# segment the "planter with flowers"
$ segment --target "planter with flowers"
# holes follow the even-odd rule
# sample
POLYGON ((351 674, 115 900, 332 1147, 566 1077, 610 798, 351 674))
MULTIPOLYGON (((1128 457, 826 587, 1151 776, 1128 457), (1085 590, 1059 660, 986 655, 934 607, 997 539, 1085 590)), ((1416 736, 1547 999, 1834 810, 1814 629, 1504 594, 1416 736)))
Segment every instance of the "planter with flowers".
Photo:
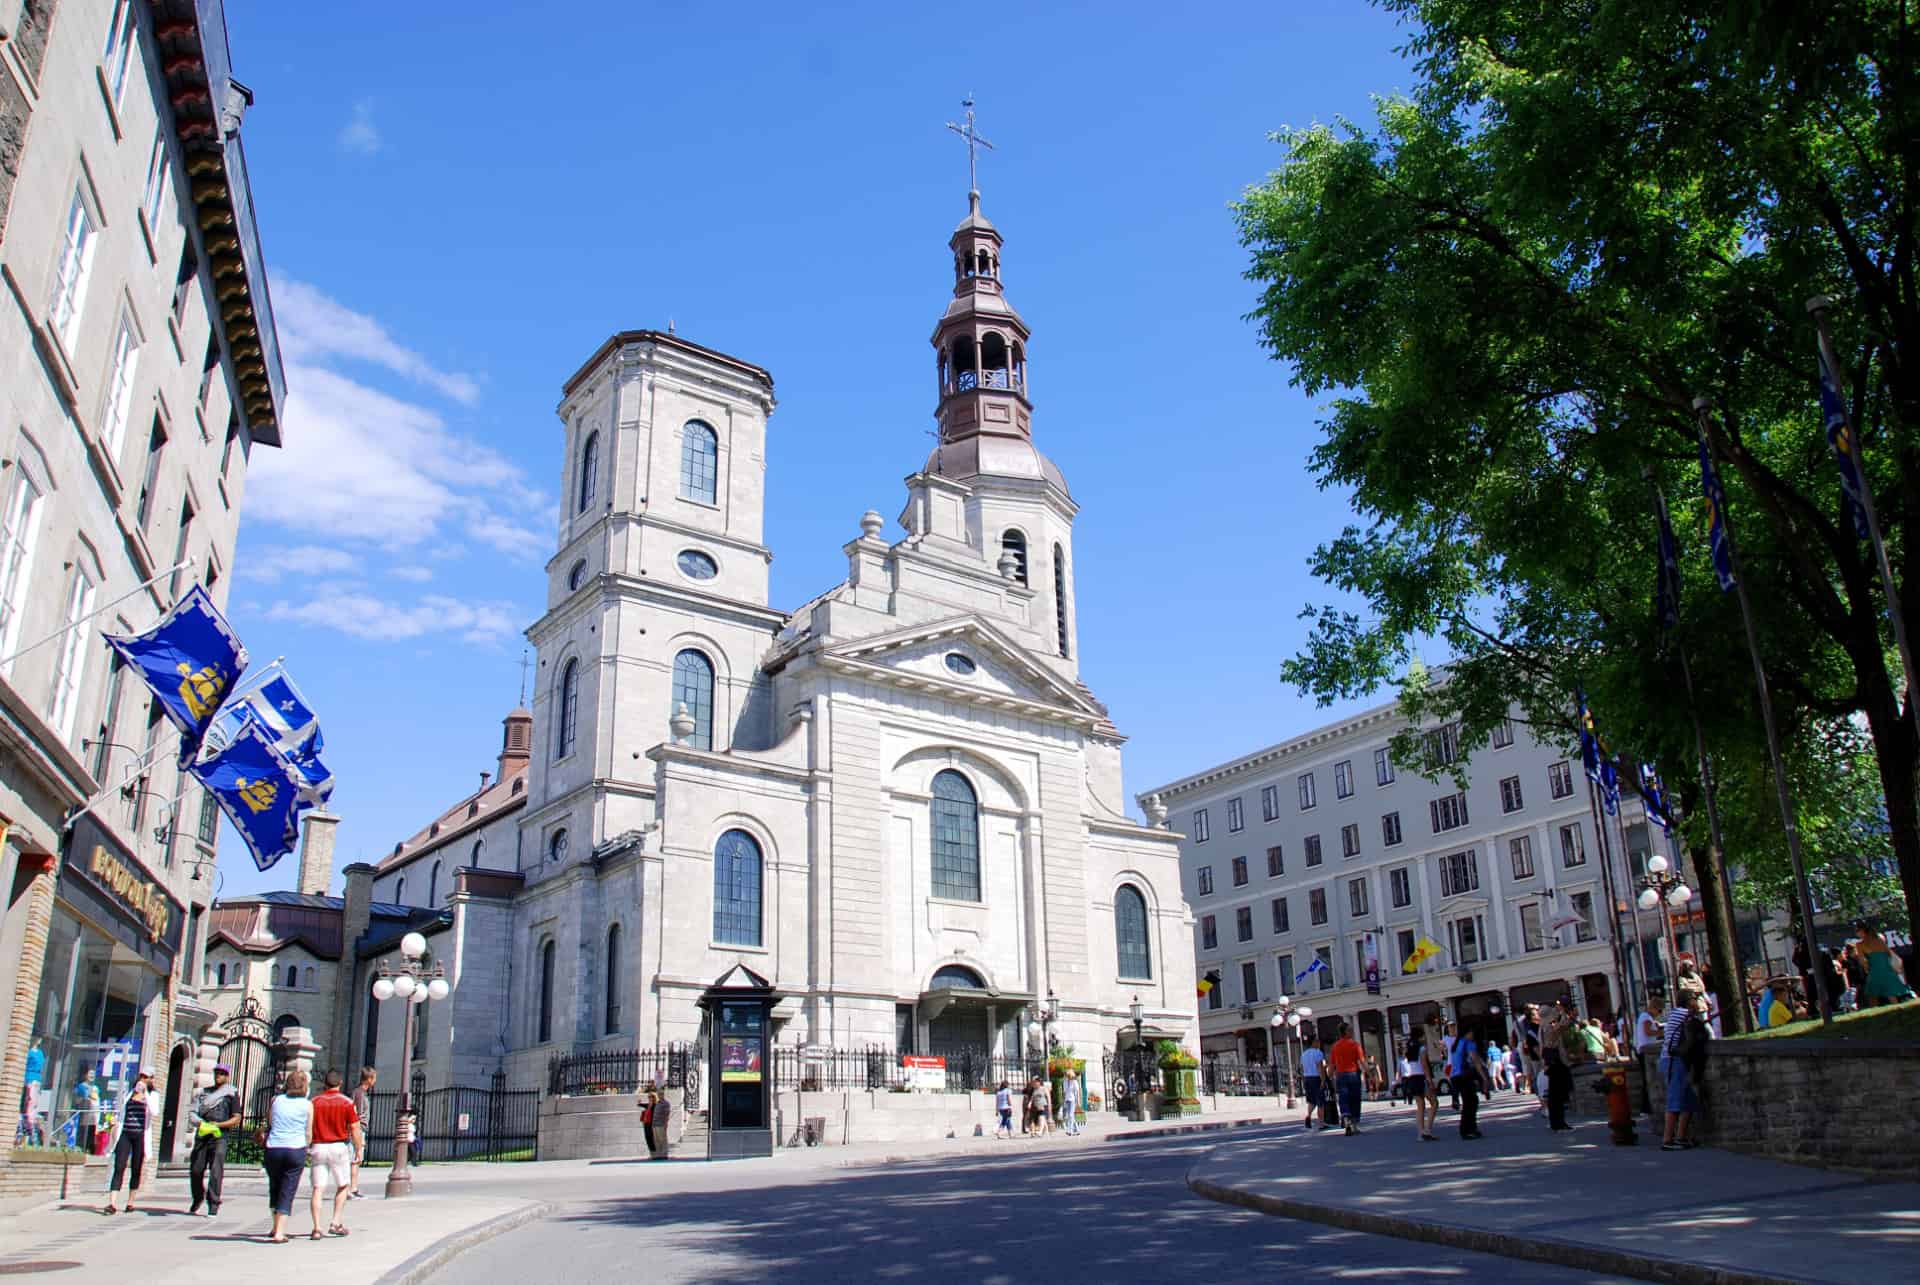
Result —
POLYGON ((1198 1058, 1172 1040, 1161 1040, 1155 1047, 1164 1086, 1158 1114, 1162 1118, 1200 1114, 1201 1109, 1197 1091, 1198 1058))

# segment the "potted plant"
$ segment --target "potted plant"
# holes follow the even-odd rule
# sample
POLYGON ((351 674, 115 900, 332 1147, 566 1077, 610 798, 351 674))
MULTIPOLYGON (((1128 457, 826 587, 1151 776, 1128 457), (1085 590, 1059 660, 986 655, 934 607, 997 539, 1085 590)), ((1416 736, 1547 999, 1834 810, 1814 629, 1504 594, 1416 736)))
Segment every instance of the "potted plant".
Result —
MULTIPOLYGON (((1064 1100, 1064 1080, 1071 1079, 1084 1083, 1085 1059, 1073 1057, 1073 1046, 1057 1044, 1052 1055, 1047 1059, 1047 1073, 1056 1110, 1064 1100)), ((1086 1096, 1083 1091, 1081 1105, 1076 1112, 1076 1119, 1084 1123, 1086 1116, 1086 1096)))
POLYGON ((1157 1042, 1155 1049, 1165 1086, 1160 1111, 1161 1116, 1198 1114, 1200 1109, 1197 1088, 1198 1059, 1175 1041, 1168 1039, 1157 1042))

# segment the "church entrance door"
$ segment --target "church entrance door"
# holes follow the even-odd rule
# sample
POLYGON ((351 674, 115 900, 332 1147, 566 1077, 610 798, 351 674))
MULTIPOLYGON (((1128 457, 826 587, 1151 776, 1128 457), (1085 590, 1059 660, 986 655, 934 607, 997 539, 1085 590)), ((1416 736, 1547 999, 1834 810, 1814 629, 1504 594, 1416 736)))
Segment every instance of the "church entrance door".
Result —
POLYGON ((948 1092, 967 1092, 979 1086, 987 1072, 991 1050, 989 1013, 987 1009, 956 1004, 949 1007, 928 1023, 929 1054, 947 1059, 948 1092))

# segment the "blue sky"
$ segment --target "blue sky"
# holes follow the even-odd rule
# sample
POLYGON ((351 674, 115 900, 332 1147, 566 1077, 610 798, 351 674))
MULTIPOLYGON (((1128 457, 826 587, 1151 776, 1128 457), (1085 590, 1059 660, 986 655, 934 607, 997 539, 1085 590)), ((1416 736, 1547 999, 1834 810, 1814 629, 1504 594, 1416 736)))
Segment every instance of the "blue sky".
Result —
MULTIPOLYGON (((341 860, 374 859, 478 783, 518 692, 523 631, 538 615, 556 522, 559 385, 615 329, 662 326, 771 369, 781 403, 770 426, 767 530, 774 605, 791 608, 845 576, 842 546, 868 506, 892 517, 930 443, 935 388, 928 336, 952 285, 945 240, 966 207, 965 147, 942 127, 969 91, 978 98, 983 206, 1007 237, 1003 280, 1030 325, 1036 442, 1063 467, 1077 501, 1076 568, 1083 675, 1126 734, 1130 793, 1294 733, 1328 717, 1277 678, 1303 636, 1299 607, 1328 595, 1305 571, 1308 552, 1348 519, 1344 496, 1318 492, 1304 470, 1317 415, 1241 319, 1255 301, 1227 204, 1280 160, 1271 130, 1372 113, 1370 96, 1409 86, 1399 27, 1357 1, 1235 6, 1047 6, 1043 14, 915 5, 734 7, 599 5, 441 6, 231 4, 235 71, 258 95, 244 129, 288 371, 287 448, 254 452, 231 614, 259 661, 281 654, 322 718, 337 786, 341 860)), ((258 876, 231 834, 221 856, 225 893, 292 885, 293 862, 258 876)))

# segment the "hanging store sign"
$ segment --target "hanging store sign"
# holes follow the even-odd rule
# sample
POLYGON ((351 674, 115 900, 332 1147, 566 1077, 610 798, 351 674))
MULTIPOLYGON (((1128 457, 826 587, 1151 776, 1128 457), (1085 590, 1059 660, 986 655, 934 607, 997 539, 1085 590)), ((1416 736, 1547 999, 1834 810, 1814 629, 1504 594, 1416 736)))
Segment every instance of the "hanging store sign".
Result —
POLYGON ((169 968, 181 945, 186 908, 165 889, 111 833, 90 814, 80 818, 66 834, 59 895, 157 966, 169 968))

